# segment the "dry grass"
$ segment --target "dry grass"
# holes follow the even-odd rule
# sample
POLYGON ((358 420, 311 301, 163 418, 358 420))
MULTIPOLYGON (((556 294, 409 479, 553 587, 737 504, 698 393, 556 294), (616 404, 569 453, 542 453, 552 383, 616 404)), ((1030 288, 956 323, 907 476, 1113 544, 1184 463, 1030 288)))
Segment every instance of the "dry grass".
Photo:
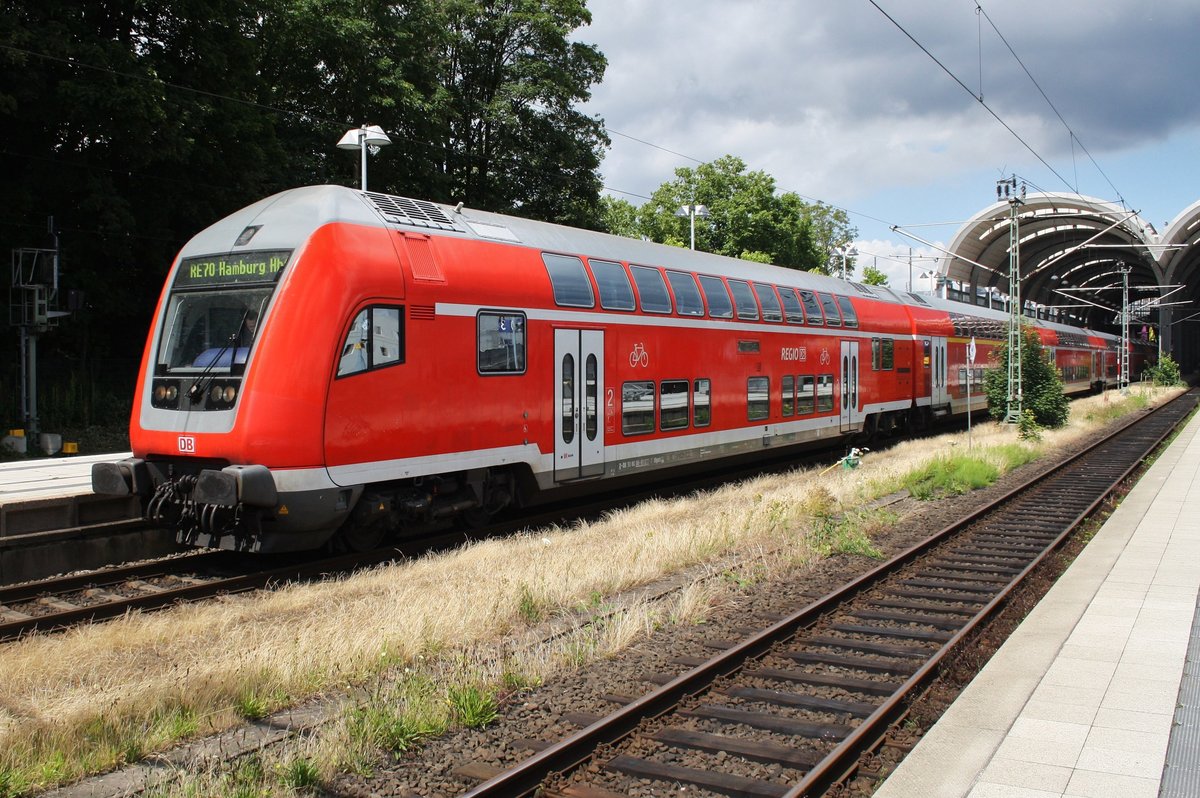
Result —
MULTIPOLYGON (((867 456, 857 470, 791 472, 726 486, 694 499, 649 502, 577 528, 552 528, 381 568, 343 580, 215 601, 78 629, 59 635, 38 635, 0 649, 0 796, 66 780, 137 758, 176 739, 227 728, 250 716, 324 693, 397 688, 409 673, 435 684, 426 698, 437 705, 452 685, 479 684, 493 691, 536 684, 552 675, 623 648, 662 623, 692 623, 741 584, 805 567, 830 550, 860 551, 878 517, 861 517, 841 540, 814 539, 820 521, 888 491, 902 475, 929 458, 930 447, 966 450, 965 433, 900 444, 883 457, 867 456), (649 601, 589 619, 623 591, 735 553, 743 554, 739 568, 658 601, 649 601), (569 628, 546 642, 513 643, 512 636, 550 619, 569 628)), ((1109 395, 1076 402, 1068 429, 1048 432, 1039 446, 1045 449, 1065 444, 1105 423, 1115 401, 1109 395)), ((353 767, 363 753, 344 741, 353 734, 345 723, 311 759, 324 769, 353 767)), ((1014 430, 983 422, 972 433, 971 450, 984 453, 1016 441, 1014 430)), ((431 729, 449 720, 430 718, 431 729)))

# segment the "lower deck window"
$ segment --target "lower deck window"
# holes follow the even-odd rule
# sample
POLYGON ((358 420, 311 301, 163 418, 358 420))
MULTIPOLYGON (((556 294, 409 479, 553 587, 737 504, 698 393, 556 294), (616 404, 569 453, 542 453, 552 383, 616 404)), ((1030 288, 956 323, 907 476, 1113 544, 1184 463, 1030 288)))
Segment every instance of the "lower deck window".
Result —
POLYGON ((798 414, 804 415, 813 413, 815 408, 815 377, 811 375, 802 375, 798 376, 796 409, 798 414))
POLYGON ((769 416, 769 377, 750 377, 747 383, 747 418, 751 421, 766 420, 769 416))
POLYGON ((711 383, 709 379, 705 378, 695 380, 693 384, 693 423, 696 428, 711 425, 711 383))
POLYGON ((689 396, 688 391, 689 383, 685 380, 665 380, 660 383, 659 398, 660 429, 664 431, 683 429, 687 428, 689 419, 689 396))
POLYGON ((789 417, 795 415, 795 377, 791 375, 785 375, 781 381, 781 412, 783 417, 789 417))
POLYGON ((626 435, 634 435, 652 433, 655 429, 655 385, 653 381, 633 381, 622 384, 622 432, 626 435))
POLYGON ((834 407, 834 378, 832 374, 817 375, 817 412, 833 411, 834 407))

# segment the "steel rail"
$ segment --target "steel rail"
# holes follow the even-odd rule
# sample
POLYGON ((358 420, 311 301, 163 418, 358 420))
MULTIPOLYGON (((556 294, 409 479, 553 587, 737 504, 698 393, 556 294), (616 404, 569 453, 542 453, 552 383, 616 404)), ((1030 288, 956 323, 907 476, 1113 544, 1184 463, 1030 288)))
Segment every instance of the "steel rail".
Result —
MULTIPOLYGON (((717 678, 738 671, 746 662, 768 651, 774 644, 817 622, 825 614, 918 558, 1035 485, 1048 480, 1142 422, 1188 398, 1193 408, 1198 398, 1195 390, 1146 414, 1131 418, 1096 442, 920 542, 768 628, 757 633, 565 739, 546 748, 521 763, 463 793, 462 798, 514 798, 535 793, 551 776, 567 773, 588 761, 600 745, 613 745, 634 732, 641 723, 666 713, 687 696, 697 693, 717 678)), ((817 766, 827 775, 843 765, 852 750, 847 738, 817 766)), ((878 729, 878 724, 893 715, 903 699, 892 697, 861 725, 878 729)), ((1137 459, 1088 509, 1094 509, 1144 458, 1137 459)), ((905 684, 917 685, 936 669, 933 663, 920 668, 905 684)), ((804 795, 819 780, 808 778, 788 793, 788 798, 804 795)), ((989 615, 1003 602, 997 596, 981 610, 989 615)), ((1149 452, 1179 425, 1173 425, 1144 450, 1149 452)), ((869 734, 855 731, 850 735, 860 744, 869 734)), ((949 648, 950 642, 938 650, 938 663, 949 648)), ((950 643, 962 641, 966 631, 955 634, 950 643)), ((1054 549, 1067 533, 1062 533, 1048 549, 1054 549)), ((1021 571, 1021 579, 1035 566, 1032 564, 1021 571)))

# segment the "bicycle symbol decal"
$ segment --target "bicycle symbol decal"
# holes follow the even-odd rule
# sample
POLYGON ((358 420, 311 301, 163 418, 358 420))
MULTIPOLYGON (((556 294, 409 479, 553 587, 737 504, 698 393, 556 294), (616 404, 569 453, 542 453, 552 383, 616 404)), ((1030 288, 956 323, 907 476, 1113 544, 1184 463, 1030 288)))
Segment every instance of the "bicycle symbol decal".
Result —
POLYGON ((831 361, 831 357, 828 349, 822 349, 820 356, 820 365, 829 365, 831 361))
POLYGON ((645 349, 644 344, 639 342, 634 345, 629 357, 629 363, 631 367, 635 367, 639 366, 644 367, 648 366, 648 354, 645 349))

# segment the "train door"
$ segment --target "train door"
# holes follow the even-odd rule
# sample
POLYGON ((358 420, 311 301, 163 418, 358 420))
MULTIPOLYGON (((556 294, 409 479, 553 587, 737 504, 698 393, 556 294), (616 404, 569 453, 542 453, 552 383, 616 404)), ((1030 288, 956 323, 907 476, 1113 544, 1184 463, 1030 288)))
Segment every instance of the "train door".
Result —
POLYGON ((855 341, 841 341, 841 350, 840 431, 844 433, 855 431, 862 420, 863 414, 860 408, 859 395, 859 343, 855 341))
POLYGON ((556 435, 554 479, 559 482, 600 475, 604 469, 604 430, 600 420, 601 400, 604 388, 603 371, 603 330, 555 329, 555 425, 556 435))
POLYGON ((934 408, 942 407, 950 402, 948 384, 947 339, 943 337, 933 337, 931 344, 931 403, 934 408))

